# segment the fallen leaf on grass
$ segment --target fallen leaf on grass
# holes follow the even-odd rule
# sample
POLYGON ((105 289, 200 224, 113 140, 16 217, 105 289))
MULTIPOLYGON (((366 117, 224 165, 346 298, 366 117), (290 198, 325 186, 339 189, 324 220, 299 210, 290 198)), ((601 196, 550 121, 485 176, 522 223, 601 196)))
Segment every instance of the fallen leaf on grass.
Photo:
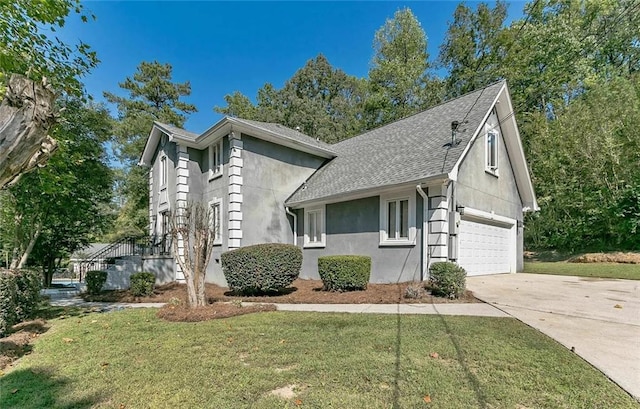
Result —
POLYGON ((126 407, 126 405, 121 403, 119 406, 119 409, 125 409, 126 407))
POLYGON ((279 344, 283 344, 287 341, 285 339, 281 339, 279 342, 279 344))
POLYGON ((18 389, 14 389, 10 392, 13 394, 15 394, 20 390, 18 389))
POLYGON ((110 365, 109 364, 108 362, 107 362, 103 362, 99 365, 104 368, 110 365))
POLYGON ((618 304, 617 303, 614 307, 614 308, 621 309, 623 308, 622 305, 618 304))
POLYGON ((302 404, 302 400, 298 399, 297 398, 294 402, 294 403, 296 406, 300 406, 302 404))
POLYGON ((439 358, 439 354, 437 352, 433 352, 429 354, 430 357, 435 359, 439 358))
POLYGON ((68 343, 70 343, 74 341, 72 338, 63 338, 63 340, 62 338, 63 342, 68 343))
POLYGON ((425 403, 431 403, 431 399, 430 395, 425 395, 423 399, 425 403))

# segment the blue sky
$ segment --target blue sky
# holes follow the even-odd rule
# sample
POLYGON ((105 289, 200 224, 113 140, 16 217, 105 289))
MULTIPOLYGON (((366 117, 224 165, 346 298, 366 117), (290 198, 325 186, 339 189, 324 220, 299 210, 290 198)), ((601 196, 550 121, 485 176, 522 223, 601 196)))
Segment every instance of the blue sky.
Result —
MULTIPOLYGON (((375 31, 400 8, 409 7, 421 23, 428 37, 428 49, 431 59, 435 58, 458 1, 382 2, 275 2, 85 1, 85 9, 97 15, 97 20, 82 24, 78 18, 71 18, 60 35, 65 41, 74 42, 81 40, 97 51, 101 63, 84 81, 88 92, 98 101, 103 101, 102 91, 122 94, 117 84, 132 75, 140 61, 156 61, 172 64, 174 81, 191 81, 192 94, 184 100, 196 105, 199 111, 190 116, 185 126, 189 131, 202 132, 222 117, 213 111, 215 105, 225 106, 223 96, 237 90, 254 99, 257 90, 268 81, 278 88, 310 59, 322 52, 333 66, 357 77, 366 77, 373 52, 372 44, 375 31)), ((524 1, 515 1, 509 5, 509 20, 521 18, 524 1)), ((475 1, 466 3, 475 8, 475 1)))

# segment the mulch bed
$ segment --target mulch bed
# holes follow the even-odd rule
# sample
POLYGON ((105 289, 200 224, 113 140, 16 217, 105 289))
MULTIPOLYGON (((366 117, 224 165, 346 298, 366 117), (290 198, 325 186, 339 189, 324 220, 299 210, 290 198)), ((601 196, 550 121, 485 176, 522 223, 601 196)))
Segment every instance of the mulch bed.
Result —
MULTIPOLYGON (((407 303, 468 303, 479 302, 469 290, 460 299, 454 300, 433 296, 424 289, 418 298, 404 298, 405 291, 408 286, 418 287, 419 283, 377 284, 368 284, 366 291, 332 292, 322 290, 322 281, 297 279, 291 286, 279 292, 272 293, 259 296, 242 296, 231 292, 228 288, 210 284, 206 284, 206 296, 210 303, 240 301, 262 303, 321 304, 384 304, 407 303)), ((121 302, 159 302, 186 301, 186 286, 175 282, 155 287, 154 295, 147 297, 134 297, 127 290, 106 291, 99 295, 93 295, 84 294, 83 298, 88 301, 121 302)))
POLYGON ((32 349, 32 344, 39 335, 47 331, 49 327, 43 319, 37 319, 36 320, 28 321, 17 324, 12 327, 12 332, 4 338, 0 338, 0 376, 3 370, 10 366, 16 360, 25 355, 30 353, 32 349))

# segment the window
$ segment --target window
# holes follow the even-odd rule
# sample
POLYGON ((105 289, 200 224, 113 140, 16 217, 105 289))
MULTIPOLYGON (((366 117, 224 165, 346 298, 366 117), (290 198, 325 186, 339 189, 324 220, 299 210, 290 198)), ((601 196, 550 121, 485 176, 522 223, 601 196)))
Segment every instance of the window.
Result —
POLYGON ((163 154, 160 159, 160 186, 166 186, 167 182, 167 174, 168 170, 167 161, 167 157, 163 154))
POLYGON ((415 226, 415 198, 412 192, 405 196, 389 195, 381 196, 380 233, 380 245, 410 245, 415 244, 416 227, 415 226))
POLYGON ((212 179, 218 177, 222 175, 222 148, 223 150, 222 140, 209 146, 208 150, 209 164, 209 178, 212 179))
POLYGON ((326 243, 325 224, 325 211, 324 207, 305 209, 304 214, 304 247, 325 247, 326 243))
POLYGON ((222 199, 216 198, 209 203, 211 210, 211 227, 214 233, 214 245, 218 245, 222 244, 222 199))
POLYGON ((486 170, 496 175, 498 168, 498 132, 494 130, 489 130, 486 135, 486 170))
POLYGON ((169 221, 170 213, 167 211, 161 213, 161 227, 160 250, 160 254, 163 255, 170 254, 171 247, 170 220, 169 221))

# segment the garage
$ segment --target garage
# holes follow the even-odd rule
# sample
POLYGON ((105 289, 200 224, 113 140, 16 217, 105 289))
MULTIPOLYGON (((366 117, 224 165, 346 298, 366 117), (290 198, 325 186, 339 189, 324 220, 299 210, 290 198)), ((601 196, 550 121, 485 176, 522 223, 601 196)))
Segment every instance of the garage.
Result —
POLYGON ((515 223, 511 223, 507 219, 498 221, 494 219, 472 218, 468 217, 460 220, 458 234, 458 264, 464 268, 469 276, 515 272, 516 241, 515 230, 515 223))

